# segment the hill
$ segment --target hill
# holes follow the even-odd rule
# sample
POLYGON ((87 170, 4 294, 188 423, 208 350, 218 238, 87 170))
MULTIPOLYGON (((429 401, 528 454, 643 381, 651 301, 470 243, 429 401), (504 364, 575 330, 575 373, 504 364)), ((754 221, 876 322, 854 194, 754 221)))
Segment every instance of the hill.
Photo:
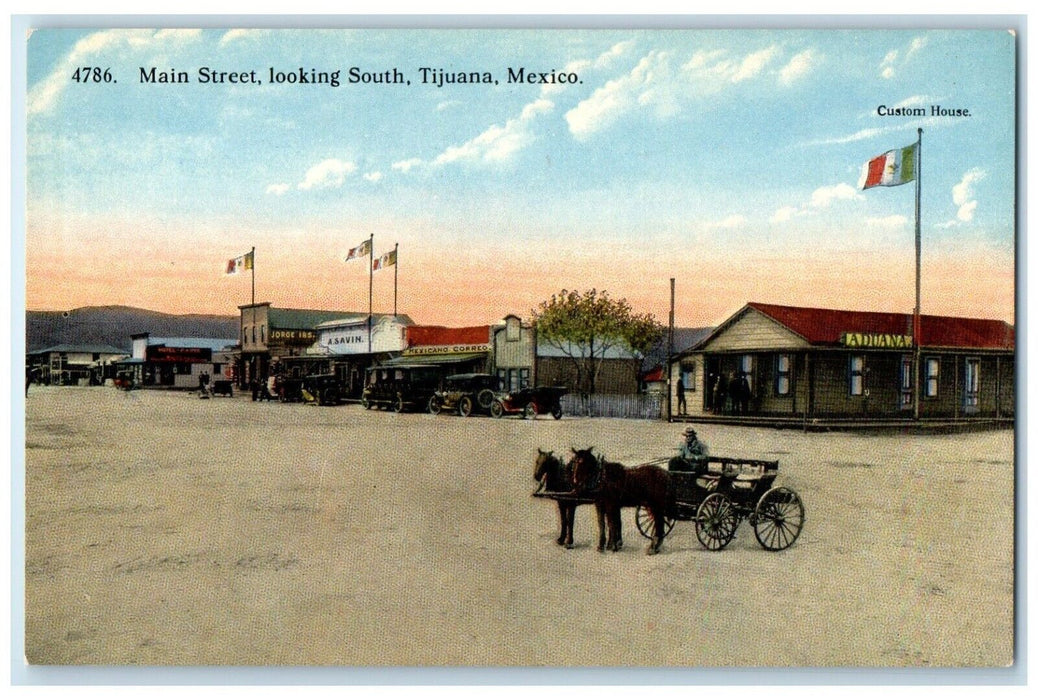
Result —
POLYGON ((107 344, 130 352, 132 334, 149 333, 153 336, 166 337, 238 338, 240 317, 195 314, 174 315, 126 306, 81 307, 70 311, 26 311, 26 351, 31 352, 59 344, 107 344))

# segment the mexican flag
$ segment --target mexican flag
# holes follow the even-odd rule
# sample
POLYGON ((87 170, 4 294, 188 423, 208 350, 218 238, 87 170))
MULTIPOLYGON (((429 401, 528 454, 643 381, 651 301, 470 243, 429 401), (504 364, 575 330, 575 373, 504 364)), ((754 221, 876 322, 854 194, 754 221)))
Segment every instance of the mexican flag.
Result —
POLYGON ((905 184, 916 179, 918 164, 918 142, 904 148, 892 150, 870 160, 863 166, 858 185, 862 190, 877 186, 895 186, 905 184))

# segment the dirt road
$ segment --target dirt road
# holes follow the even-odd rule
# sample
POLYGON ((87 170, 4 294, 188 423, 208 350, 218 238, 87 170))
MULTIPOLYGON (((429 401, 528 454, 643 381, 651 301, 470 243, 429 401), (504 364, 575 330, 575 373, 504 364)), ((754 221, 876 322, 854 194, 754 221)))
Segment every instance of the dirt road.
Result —
POLYGON ((554 503, 530 497, 535 450, 593 446, 611 459, 631 463, 673 453, 682 427, 657 422, 563 417, 563 421, 450 417, 250 402, 247 397, 200 399, 185 393, 34 386, 26 403, 26 655, 36 664, 584 666, 1004 666, 1013 660, 1013 436, 1010 431, 930 436, 820 434, 709 426, 698 431, 714 454, 780 460, 778 483, 796 488, 806 505, 807 523, 795 546, 779 554, 762 551, 745 522, 726 551, 701 549, 691 523, 679 522, 658 556, 648 557, 627 510, 623 552, 598 554, 592 509, 578 509, 575 550, 558 548, 554 503))

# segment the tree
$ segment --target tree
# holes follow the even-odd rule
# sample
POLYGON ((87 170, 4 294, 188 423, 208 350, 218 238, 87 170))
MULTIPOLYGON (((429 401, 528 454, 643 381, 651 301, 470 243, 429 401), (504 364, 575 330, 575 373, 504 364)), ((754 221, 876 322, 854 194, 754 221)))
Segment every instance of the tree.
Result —
POLYGON ((532 313, 538 340, 556 348, 572 361, 576 367, 578 386, 583 393, 595 394, 596 381, 607 352, 614 348, 622 348, 634 354, 644 355, 663 334, 663 326, 650 314, 636 314, 625 299, 613 300, 605 289, 600 292, 595 289, 582 292, 563 290, 542 303, 532 313))

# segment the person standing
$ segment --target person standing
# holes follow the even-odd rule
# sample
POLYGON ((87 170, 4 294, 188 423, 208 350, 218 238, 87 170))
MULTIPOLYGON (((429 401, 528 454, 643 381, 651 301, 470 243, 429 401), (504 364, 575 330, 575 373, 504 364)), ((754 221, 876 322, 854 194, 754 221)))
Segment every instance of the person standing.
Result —
POLYGON ((679 372, 678 376, 677 387, 676 385, 678 412, 680 416, 686 413, 687 409, 685 393, 685 386, 682 373, 679 372))

